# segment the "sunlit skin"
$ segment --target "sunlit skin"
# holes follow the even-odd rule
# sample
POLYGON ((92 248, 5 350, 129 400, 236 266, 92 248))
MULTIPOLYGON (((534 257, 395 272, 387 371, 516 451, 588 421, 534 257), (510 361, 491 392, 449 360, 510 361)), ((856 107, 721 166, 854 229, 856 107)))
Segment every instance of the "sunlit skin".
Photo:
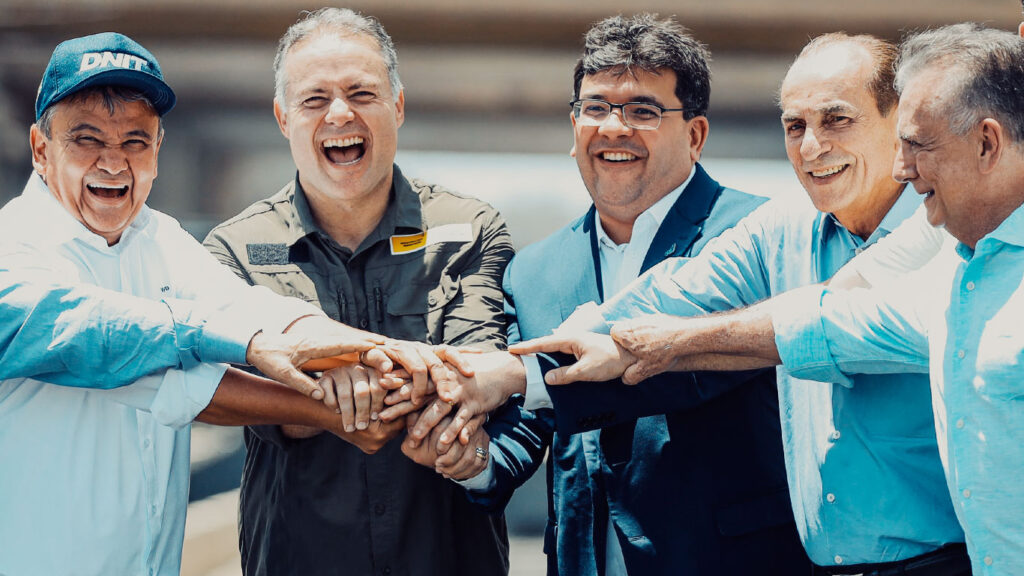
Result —
MULTIPOLYGON (((599 126, 583 126, 571 115, 575 139, 572 154, 576 159, 582 178, 600 214, 602 226, 616 243, 629 242, 634 221, 639 215, 685 181, 694 165, 699 159, 708 134, 708 121, 703 115, 686 121, 682 112, 666 112, 657 130, 634 130, 623 123, 620 111, 615 111, 599 126), (630 159, 625 161, 606 160, 606 154, 626 153, 630 159)), ((676 75, 672 70, 664 69, 657 74, 644 71, 620 74, 606 71, 583 77, 578 98, 600 99, 616 104, 628 102, 650 102, 665 108, 680 108, 684 106, 675 95, 676 75)))
POLYGON ((309 199, 318 223, 342 244, 358 243, 376 224, 386 207, 392 182, 392 166, 397 146, 397 132, 404 119, 404 93, 395 98, 389 83, 385 62, 374 39, 359 35, 340 36, 333 31, 320 31, 291 47, 284 63, 287 79, 285 103, 275 99, 274 110, 281 131, 288 140, 301 183, 309 199))
POLYGON ((892 110, 886 118, 879 112, 873 95, 867 87, 874 66, 870 54, 862 47, 852 43, 841 43, 826 47, 800 58, 790 69, 782 85, 780 96, 787 155, 799 180, 817 209, 832 214, 851 232, 865 238, 873 232, 901 193, 902 185, 891 179, 891 168, 897 147, 895 137, 896 115, 892 110))
POLYGON ((941 88, 950 74, 950 70, 938 69, 923 72, 913 77, 907 83, 900 98, 898 132, 901 146, 893 170, 893 178, 913 183, 917 192, 924 195, 928 221, 934 226, 944 226, 950 234, 971 247, 983 236, 996 227, 1017 205, 1015 197, 1001 193, 998 187, 985 185, 984 180, 1008 143, 997 122, 990 118, 984 119, 960 137, 950 130, 948 114, 950 94, 941 88))
POLYGON ((146 202, 157 174, 157 159, 161 141, 159 117, 149 105, 141 101, 117 105, 112 115, 106 107, 101 96, 95 95, 80 101, 57 102, 49 139, 35 124, 29 130, 34 170, 42 176, 53 194, 66 210, 92 232, 104 238, 109 245, 116 244, 146 202))

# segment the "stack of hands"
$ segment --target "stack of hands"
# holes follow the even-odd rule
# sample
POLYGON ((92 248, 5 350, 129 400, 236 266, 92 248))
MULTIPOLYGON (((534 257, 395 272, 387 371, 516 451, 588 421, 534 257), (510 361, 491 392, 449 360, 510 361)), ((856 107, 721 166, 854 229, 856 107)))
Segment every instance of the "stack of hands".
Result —
MULTIPOLYGON (((249 346, 248 361, 266 375, 326 404, 340 415, 338 428, 329 430, 370 454, 405 432, 402 450, 407 456, 449 478, 460 480, 475 476, 487 467, 489 437, 483 426, 488 414, 505 403, 512 394, 525 392, 525 372, 516 354, 563 352, 577 357, 577 363, 549 371, 544 380, 551 385, 619 379, 630 385, 662 372, 686 368, 685 357, 695 355, 694 341, 687 341, 687 329, 694 320, 654 315, 614 325, 611 335, 566 331, 511 346, 508 353, 395 340, 346 326, 324 317, 311 316, 299 320, 282 335, 256 334, 249 346), (306 372, 321 373, 316 381, 306 372)), ((309 437, 323 431, 299 426, 282 427, 290 437, 309 437)))

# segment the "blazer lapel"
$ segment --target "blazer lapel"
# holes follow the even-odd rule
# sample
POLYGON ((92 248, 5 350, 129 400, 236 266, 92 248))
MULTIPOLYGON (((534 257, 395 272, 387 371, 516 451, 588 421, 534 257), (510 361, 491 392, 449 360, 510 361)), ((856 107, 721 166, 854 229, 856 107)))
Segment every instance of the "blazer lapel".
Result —
POLYGON ((596 210, 592 205, 590 210, 573 228, 564 245, 560 247, 559 258, 554 260, 555 266, 551 272, 564 280, 559 298, 561 318, 563 322, 581 304, 591 301, 600 302, 600 295, 596 270, 598 263, 591 244, 591 237, 593 233, 596 210))
POLYGON ((700 236, 705 221, 722 189, 718 182, 711 178, 698 162, 693 177, 665 218, 654 239, 642 265, 641 273, 667 258, 688 254, 690 248, 700 236))

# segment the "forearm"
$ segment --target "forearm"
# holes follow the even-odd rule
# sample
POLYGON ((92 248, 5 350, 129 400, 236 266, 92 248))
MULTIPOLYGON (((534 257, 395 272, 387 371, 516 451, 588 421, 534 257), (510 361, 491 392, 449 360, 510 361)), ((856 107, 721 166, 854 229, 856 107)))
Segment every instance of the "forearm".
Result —
POLYGON ((300 393, 276 382, 230 368, 224 375, 212 400, 205 410, 197 417, 199 421, 216 425, 233 426, 275 424, 292 424, 332 430, 339 428, 340 416, 321 402, 312 400, 300 393))
POLYGON ((678 358, 673 370, 743 370, 778 365, 781 361, 775 341, 775 334, 772 322, 772 313, 786 296, 782 296, 745 309, 684 320, 689 325, 687 329, 678 333, 669 344, 676 353, 678 358))

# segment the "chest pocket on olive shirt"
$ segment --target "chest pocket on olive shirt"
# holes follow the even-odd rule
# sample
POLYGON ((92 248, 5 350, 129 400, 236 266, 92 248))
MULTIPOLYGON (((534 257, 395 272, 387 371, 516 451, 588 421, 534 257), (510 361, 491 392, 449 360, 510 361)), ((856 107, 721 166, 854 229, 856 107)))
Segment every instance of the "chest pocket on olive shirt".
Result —
POLYGON ((445 309, 458 295, 460 284, 460 278, 442 274, 438 283, 411 282, 407 283, 395 283, 387 287, 385 302, 384 333, 393 337, 439 344, 443 342, 445 309))

